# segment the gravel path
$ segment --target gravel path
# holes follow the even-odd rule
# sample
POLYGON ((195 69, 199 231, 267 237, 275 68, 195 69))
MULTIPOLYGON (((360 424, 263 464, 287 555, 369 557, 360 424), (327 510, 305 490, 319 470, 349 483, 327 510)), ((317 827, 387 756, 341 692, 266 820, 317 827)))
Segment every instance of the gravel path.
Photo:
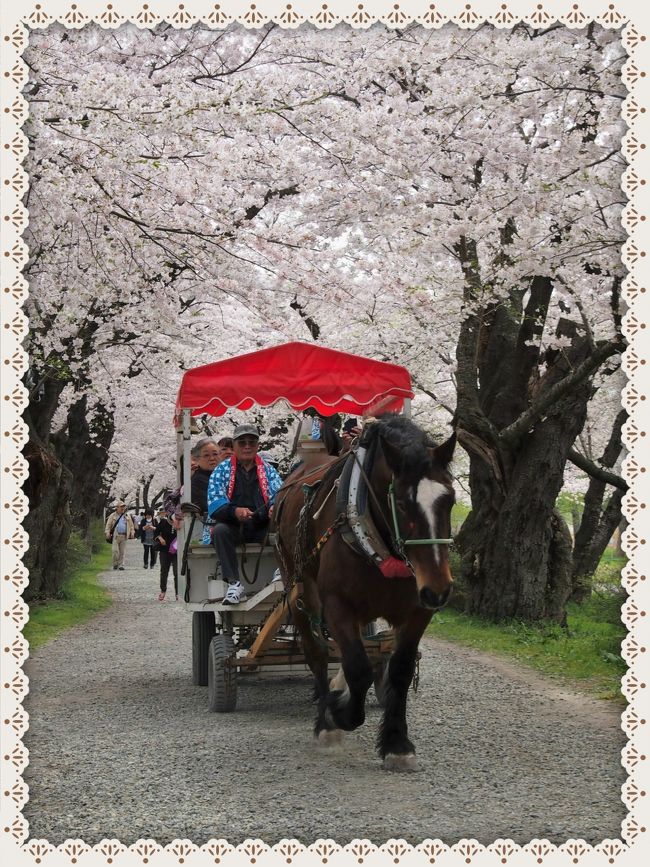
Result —
POLYGON ((258 836, 271 845, 284 838, 297 838, 305 844, 330 837, 342 845, 357 837, 378 843, 400 837, 413 844, 432 837, 451 844, 464 837, 487 844, 502 836, 523 844, 537 837, 560 843, 575 837, 594 844, 605 838, 619 838, 625 811, 619 795, 625 776, 619 757, 625 742, 616 708, 562 691, 548 681, 499 660, 434 639, 424 640, 419 691, 409 697, 409 722, 421 769, 415 774, 383 772, 373 747, 381 712, 371 695, 365 725, 334 751, 320 751, 312 742, 311 680, 307 675, 276 676, 253 674, 239 681, 238 712, 218 715, 207 712, 205 688, 191 685, 191 618, 181 603, 157 602, 157 573, 140 569, 140 544, 129 543, 128 558, 139 567, 102 575, 116 603, 90 623, 73 629, 35 653, 26 666, 31 688, 25 704, 31 723, 25 738, 31 761, 24 775, 31 794, 25 810, 32 838, 47 838, 53 845, 74 837, 93 845, 103 838, 117 838, 126 844, 149 837, 163 844, 182 837, 199 845, 212 838, 224 838, 235 844, 258 836))

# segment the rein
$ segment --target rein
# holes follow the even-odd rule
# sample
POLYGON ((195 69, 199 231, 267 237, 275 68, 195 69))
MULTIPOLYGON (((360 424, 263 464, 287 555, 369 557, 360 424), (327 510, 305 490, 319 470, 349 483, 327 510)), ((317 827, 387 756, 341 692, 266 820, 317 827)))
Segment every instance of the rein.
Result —
POLYGON ((338 529, 341 526, 348 520, 344 514, 340 514, 321 536, 311 551, 308 558, 310 559, 320 552, 320 550, 329 539, 338 529))

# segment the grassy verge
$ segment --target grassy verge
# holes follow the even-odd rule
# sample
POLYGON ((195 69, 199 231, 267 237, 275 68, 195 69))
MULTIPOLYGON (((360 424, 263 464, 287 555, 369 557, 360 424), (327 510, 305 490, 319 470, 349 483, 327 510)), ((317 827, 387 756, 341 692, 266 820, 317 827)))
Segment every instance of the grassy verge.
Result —
POLYGON ((92 543, 90 552, 86 543, 79 536, 72 536, 69 548, 67 569, 68 575, 62 586, 59 598, 43 603, 30 604, 30 618, 24 629, 24 633, 32 651, 58 635, 67 628, 86 621, 111 604, 110 594, 98 582, 98 573, 111 567, 111 548, 104 540, 102 524, 98 522, 92 529, 92 543))
POLYGON ((597 697, 624 701, 620 688, 620 680, 627 667, 620 654, 620 647, 626 631, 620 619, 620 609, 624 598, 620 590, 620 571, 624 561, 602 562, 596 575, 594 585, 600 589, 581 605, 569 602, 566 629, 556 625, 530 625, 515 621, 498 624, 492 624, 451 609, 436 614, 428 631, 431 635, 460 643, 522 663, 597 697))

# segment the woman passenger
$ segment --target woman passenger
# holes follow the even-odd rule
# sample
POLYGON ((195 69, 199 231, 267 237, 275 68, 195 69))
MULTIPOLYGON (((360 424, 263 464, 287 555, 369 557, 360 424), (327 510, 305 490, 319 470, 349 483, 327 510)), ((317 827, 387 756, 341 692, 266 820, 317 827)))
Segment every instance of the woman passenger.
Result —
POLYGON ((213 438, 204 438, 199 440, 192 450, 191 455, 198 465, 192 475, 191 484, 191 502, 200 509, 202 514, 207 513, 207 490, 210 477, 212 472, 221 460, 219 446, 213 438))

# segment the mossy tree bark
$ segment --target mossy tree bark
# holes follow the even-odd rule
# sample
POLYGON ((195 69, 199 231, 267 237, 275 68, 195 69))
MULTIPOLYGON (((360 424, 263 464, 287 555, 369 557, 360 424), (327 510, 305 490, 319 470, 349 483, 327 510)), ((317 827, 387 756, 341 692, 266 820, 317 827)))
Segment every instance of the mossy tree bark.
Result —
POLYGON ((72 527, 69 506, 72 476, 57 454, 49 434, 52 419, 65 383, 57 380, 46 380, 30 403, 24 416, 29 432, 29 439, 24 451, 29 467, 29 474, 24 487, 28 500, 29 510, 23 525, 29 537, 29 547, 24 559, 29 572, 29 583, 24 596, 29 601, 58 595, 64 572, 66 548, 72 527))
POLYGON ((87 536, 92 518, 102 516, 107 494, 103 481, 103 476, 108 458, 108 451, 114 435, 114 424, 113 413, 101 405, 94 408, 93 412, 89 414, 87 397, 83 394, 68 410, 66 428, 51 437, 60 458, 70 471, 72 476, 70 512, 74 526, 87 536))
POLYGON ((589 332, 567 318, 560 318, 554 330, 559 348, 543 351, 540 345, 554 288, 550 277, 533 277, 526 287, 495 304, 480 306, 481 288, 473 264, 476 260, 476 248, 468 240, 457 250, 465 272, 467 313, 457 346, 458 401, 455 418, 458 438, 470 456, 470 481, 472 509, 457 538, 468 612, 496 621, 514 617, 526 621, 550 620, 563 623, 566 602, 571 592, 571 540, 569 530, 555 507, 569 453, 584 424, 595 373, 623 348, 622 338, 595 342, 589 332))

